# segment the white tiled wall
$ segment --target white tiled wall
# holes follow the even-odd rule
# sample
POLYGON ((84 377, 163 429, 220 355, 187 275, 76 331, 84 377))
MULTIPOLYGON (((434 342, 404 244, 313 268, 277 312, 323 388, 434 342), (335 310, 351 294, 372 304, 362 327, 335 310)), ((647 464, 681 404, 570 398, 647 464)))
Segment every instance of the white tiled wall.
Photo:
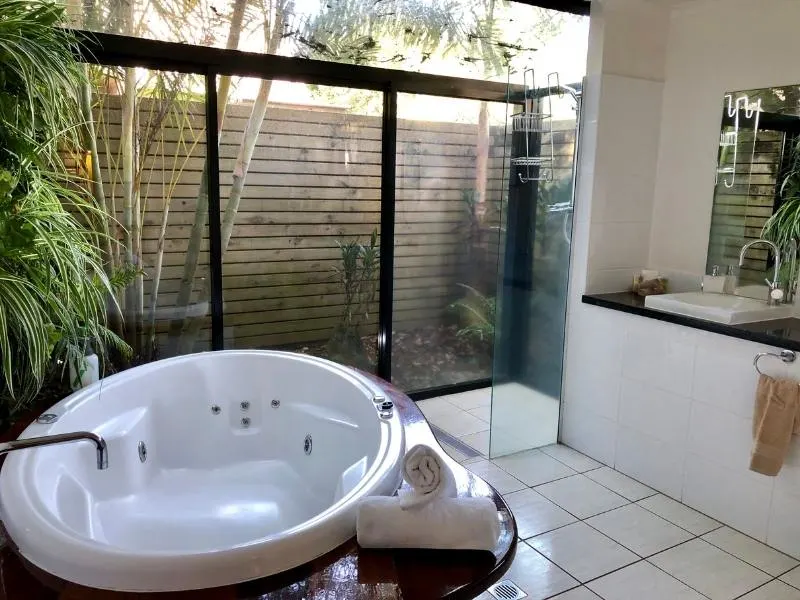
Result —
MULTIPOLYGON (((752 408, 757 377, 752 365, 755 353, 775 348, 588 305, 573 305, 568 349, 561 436, 563 442, 727 524, 788 553, 800 557, 800 521, 796 514, 800 506, 800 438, 796 438, 787 463, 776 479, 749 471, 752 408)), ((762 367, 776 375, 788 374, 800 379, 800 365, 787 367, 780 362, 765 360, 762 367)))

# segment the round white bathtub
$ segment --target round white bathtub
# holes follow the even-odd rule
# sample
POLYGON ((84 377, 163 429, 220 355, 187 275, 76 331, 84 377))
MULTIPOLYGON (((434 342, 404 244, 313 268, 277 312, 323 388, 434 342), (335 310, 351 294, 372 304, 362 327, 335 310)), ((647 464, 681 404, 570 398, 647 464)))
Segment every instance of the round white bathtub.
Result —
POLYGON ((131 591, 167 591, 220 586, 266 576, 300 565, 337 547, 355 534, 355 507, 362 496, 393 493, 401 480, 400 463, 404 448, 402 425, 396 413, 381 416, 373 397, 382 395, 381 387, 354 371, 322 359, 274 351, 227 351, 196 354, 156 362, 117 374, 70 396, 47 411, 59 416, 55 424, 31 424, 21 438, 84 430, 103 435, 108 445, 108 469, 98 471, 94 445, 85 441, 11 452, 0 473, 0 516, 23 556, 40 568, 62 578, 91 587, 131 591))

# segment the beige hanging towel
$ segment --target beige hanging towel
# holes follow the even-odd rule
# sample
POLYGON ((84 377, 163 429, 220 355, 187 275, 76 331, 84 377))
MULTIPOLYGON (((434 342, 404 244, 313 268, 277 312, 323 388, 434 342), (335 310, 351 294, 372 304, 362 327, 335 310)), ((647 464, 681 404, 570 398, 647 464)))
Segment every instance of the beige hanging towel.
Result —
POLYGON ((753 431, 754 443, 751 457, 750 470, 773 477, 778 474, 788 452, 793 433, 800 433, 800 387, 797 382, 786 379, 777 379, 761 374, 758 382, 753 422, 753 431))

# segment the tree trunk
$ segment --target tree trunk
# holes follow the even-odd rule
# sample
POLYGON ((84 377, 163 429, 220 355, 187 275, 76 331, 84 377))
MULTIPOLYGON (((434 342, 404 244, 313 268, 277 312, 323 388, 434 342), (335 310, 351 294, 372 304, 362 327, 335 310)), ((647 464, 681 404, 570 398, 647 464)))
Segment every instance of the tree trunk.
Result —
MULTIPOLYGON (((121 123, 120 148, 122 156, 122 186, 123 204, 122 215, 123 237, 123 248, 126 266, 134 264, 133 224, 135 207, 134 188, 135 137, 134 127, 136 104, 136 91, 135 68, 125 68, 124 74, 121 123)), ((133 312, 136 306, 136 293, 135 286, 129 285, 125 291, 125 304, 124 309, 126 336, 129 343, 135 340, 134 316, 133 312)))
MULTIPOLYGON (((195 216, 189 240, 185 261, 175 305, 176 315, 170 326, 168 337, 169 354, 173 355, 178 353, 179 343, 191 298, 202 242, 205 235, 208 218, 208 164, 203 169, 195 207, 195 216)), ((226 49, 237 49, 241 33, 243 19, 247 0, 236 0, 227 42, 226 49)), ((231 83, 231 76, 220 76, 217 93, 218 113, 217 111, 218 132, 221 136, 223 119, 227 104, 231 83)), ((207 143, 219 143, 219 140, 207 140, 207 143)))
POLYGON ((488 113, 488 103, 484 101, 480 103, 476 149, 475 195, 475 213, 478 218, 482 219, 486 212, 486 197, 490 136, 488 113))
MULTIPOLYGON (((141 353, 143 345, 143 319, 144 315, 143 282, 144 276, 142 270, 143 265, 141 245, 142 229, 141 189, 142 161, 141 151, 139 143, 139 132, 140 134, 138 103, 136 101, 136 89, 134 83, 134 150, 133 154, 134 162, 133 215, 131 236, 133 260, 137 273, 133 281, 134 297, 133 327, 135 344, 132 344, 133 348, 141 353)), ((131 75, 135 77, 135 70, 131 68, 131 75)))
MULTIPOLYGON (((238 152, 233 174, 233 182, 225 210, 221 228, 221 245, 223 259, 229 243, 236 218, 247 174, 268 105, 269 94, 273 80, 262 80, 247 123, 240 147, 238 152)), ((200 316, 186 321, 182 328, 178 350, 181 355, 193 351, 195 342, 204 321, 200 316)), ((210 299, 211 293, 211 284, 210 277, 205 279, 203 298, 210 299)))
MULTIPOLYGON (((98 225, 104 269, 108 277, 112 276, 116 268, 112 241, 109 225, 109 219, 114 217, 110 214, 106 199, 100 167, 97 137, 92 110, 92 93, 88 65, 84 68, 86 80, 82 85, 80 101, 82 114, 85 125, 85 144, 88 148, 90 165, 90 171, 88 175, 91 180, 91 187, 96 206, 102 213, 98 220, 98 225)), ((117 299, 113 297, 106 303, 109 327, 118 335, 123 335, 122 315, 117 299)))
MULTIPOLYGON (((266 114, 272 80, 261 80, 259 90, 251 111, 237 156, 233 174, 233 183, 226 206, 221 229, 221 247, 223 259, 231 236, 246 178, 262 124, 266 114)), ((182 325, 178 346, 178 353, 187 353, 192 351, 198 334, 205 320, 197 316, 182 325)), ((283 28, 283 15, 278 11, 274 20, 266 50, 270 54, 275 54, 281 39, 281 32, 283 28)), ((209 276, 204 283, 204 299, 211 299, 211 281, 209 276)))

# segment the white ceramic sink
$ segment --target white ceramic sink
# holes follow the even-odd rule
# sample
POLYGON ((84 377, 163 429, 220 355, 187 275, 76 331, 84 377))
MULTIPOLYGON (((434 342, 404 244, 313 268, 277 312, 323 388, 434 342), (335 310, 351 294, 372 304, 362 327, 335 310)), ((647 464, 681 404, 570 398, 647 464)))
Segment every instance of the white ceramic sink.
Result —
POLYGON ((724 324, 738 324, 791 317, 792 305, 768 306, 764 300, 731 295, 697 292, 678 293, 646 296, 644 305, 648 308, 724 324))

